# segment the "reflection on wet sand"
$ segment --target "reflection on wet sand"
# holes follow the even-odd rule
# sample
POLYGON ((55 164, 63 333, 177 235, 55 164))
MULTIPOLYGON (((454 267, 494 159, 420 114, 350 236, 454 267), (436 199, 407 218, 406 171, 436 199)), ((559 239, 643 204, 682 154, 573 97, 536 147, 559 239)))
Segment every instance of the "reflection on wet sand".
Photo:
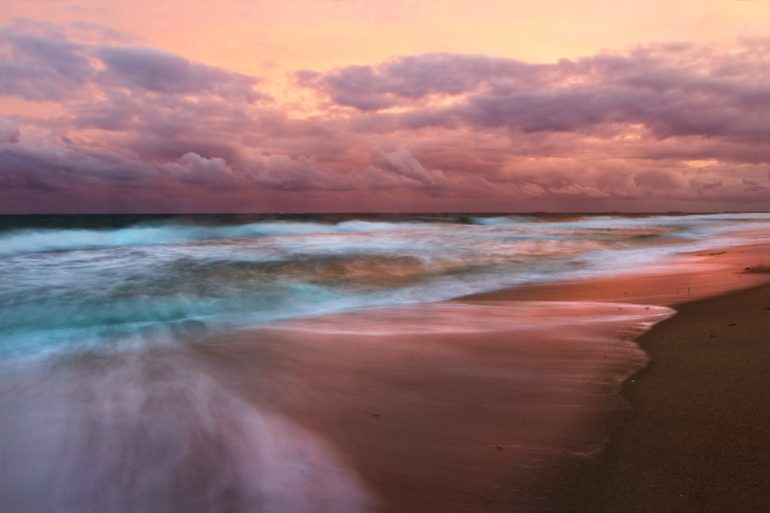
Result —
POLYGON ((219 378, 255 401, 264 401, 293 420, 328 439, 356 469, 378 497, 381 512, 466 511, 536 511, 547 507, 550 493, 539 486, 572 458, 582 458, 602 447, 606 433, 601 425, 622 406, 615 393, 619 382, 645 362, 644 355, 629 339, 672 313, 668 308, 609 303, 572 303, 513 302, 493 304, 444 303, 410 308, 381 309, 286 323, 270 329, 242 332, 223 344, 204 344, 196 348, 219 378))
MULTIPOLYGON (((3 513, 201 512, 254 513, 393 513, 550 511, 564 467, 603 448, 608 420, 623 406, 616 392, 621 381, 645 362, 645 356, 631 339, 673 311, 653 304, 671 304, 764 280, 767 254, 753 246, 742 246, 664 262, 662 271, 499 291, 451 302, 371 309, 357 303, 357 311, 256 326, 248 322, 228 324, 217 312, 229 310, 230 303, 214 301, 203 286, 205 302, 185 311, 188 289, 202 286, 193 270, 174 286, 150 274, 160 302, 148 301, 142 281, 133 282, 140 264, 104 298, 90 293, 124 270, 116 259, 102 255, 110 265, 92 273, 94 261, 70 253, 30 257, 2 270, 12 277, 28 271, 3 298, 17 310, 3 310, 3 359, 0 365, 0 496, 3 513), (29 261, 58 262, 29 270, 29 261), (71 258, 77 266, 56 267, 71 258)), ((191 263, 174 255, 191 251, 188 246, 151 252, 185 269, 191 263)), ((237 263, 211 282, 241 285, 243 266, 237 263)), ((305 294, 301 303, 311 311, 324 310, 323 296, 305 294)), ((281 297, 253 293, 261 303, 285 312, 281 297)))
POLYGON ((643 355, 628 339, 671 312, 665 308, 618 304, 513 302, 490 305, 453 303, 375 310, 286 323, 268 329, 184 334, 186 344, 158 341, 148 345, 36 359, 4 370, 0 384, 0 497, 15 513, 180 512, 272 513, 398 511, 444 511, 449 504, 456 511, 501 511, 513 506, 542 507, 536 484, 566 460, 592 452, 602 445, 602 433, 595 425, 619 406, 612 394, 618 381, 643 362, 643 355))
POLYGON ((3 512, 24 513, 180 513, 315 513, 319 511, 358 513, 370 510, 369 499, 359 479, 321 439, 262 405, 247 402, 208 375, 204 367, 179 347, 139 351, 100 353, 34 363, 3 370, 0 391, 0 491, 3 512))

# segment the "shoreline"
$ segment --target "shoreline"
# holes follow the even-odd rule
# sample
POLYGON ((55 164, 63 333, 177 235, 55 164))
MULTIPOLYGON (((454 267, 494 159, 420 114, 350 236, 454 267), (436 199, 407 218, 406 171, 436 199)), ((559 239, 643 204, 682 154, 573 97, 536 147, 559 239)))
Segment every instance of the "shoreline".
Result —
MULTIPOLYGON (((679 305, 694 297, 713 296, 738 288, 748 288, 769 280, 767 274, 744 272, 745 267, 766 265, 770 245, 757 244, 732 247, 692 256, 701 262, 691 273, 635 275, 504 290, 436 304, 339 314, 248 332, 216 356, 222 381, 233 381, 226 374, 253 374, 233 385, 261 407, 273 409, 329 441, 359 475, 379 504, 373 512, 422 513, 445 510, 474 512, 513 511, 570 511, 569 493, 578 494, 581 504, 591 496, 578 479, 603 453, 611 430, 626 415, 619 388, 650 359, 637 343, 651 331, 615 321, 603 325, 595 320, 637 312, 643 316, 662 308, 654 305, 679 305), (596 315, 586 311, 570 323, 555 325, 559 308, 596 307, 596 315), (531 310, 505 320, 517 307, 531 310), (479 325, 504 326, 479 330, 479 325), (521 327, 532 320, 539 326, 521 327), (458 326, 471 329, 451 331, 458 326)), ((597 513, 590 508, 573 510, 577 513, 597 513)))
POLYGON ((616 275, 507 288, 464 296, 450 300, 459 302, 529 301, 610 301, 649 305, 672 306, 753 287, 770 281, 767 271, 770 266, 770 243, 748 243, 682 254, 659 263, 645 272, 616 275))
POLYGON ((538 493, 552 497, 551 509, 559 513, 699 513, 763 513, 770 502, 770 486, 766 484, 770 447, 766 434, 770 428, 770 415, 764 411, 770 402, 770 390, 767 386, 770 366, 770 243, 730 246, 692 255, 718 265, 716 269, 674 275, 666 274, 601 278, 502 290, 469 296, 460 300, 488 302, 531 299, 544 300, 620 301, 673 307, 676 313, 633 339, 647 357, 647 362, 623 381, 617 393, 629 407, 603 420, 608 436, 604 450, 581 461, 568 463, 539 486, 538 493))
MULTIPOLYGON (((8 469, 41 468, 52 477, 4 475, 0 482, 12 487, 1 491, 18 512, 52 510, 42 503, 71 492, 104 501, 133 488, 91 486, 95 480, 57 481, 53 477, 102 464, 127 473, 154 465, 152 446, 167 452, 166 497, 181 510, 202 511, 206 481, 234 493, 221 497, 231 510, 245 510, 262 489, 274 490, 262 499, 273 501, 281 511, 328 511, 356 513, 512 513, 625 513, 597 494, 615 473, 599 474, 611 428, 630 414, 619 392, 623 382, 644 366, 649 357, 635 340, 674 311, 668 307, 688 299, 767 282, 770 245, 753 244, 676 258, 659 266, 670 274, 620 274, 613 277, 506 290, 437 303, 362 310, 240 330, 215 330, 192 324, 178 334, 187 343, 89 353, 62 360, 41 361, 0 383, 0 395, 14 399, 3 404, 10 414, 0 414, 0 451, 8 469), (110 434, 98 451, 82 442, 66 456, 48 465, 57 447, 69 447, 69 441, 94 439, 110 434), (29 495, 23 484, 36 480, 63 488, 48 496, 29 495), (50 445, 29 443, 30 434, 44 434, 50 445), (59 421, 39 424, 39 415, 53 411, 59 421), (131 470, 118 455, 132 445, 131 470), (184 491, 171 481, 183 476, 184 491), (593 504, 608 503, 603 511, 593 504)), ((75 503, 59 505, 58 510, 83 512, 75 503)))
POLYGON ((251 333, 219 350, 212 344, 203 344, 204 359, 216 369, 216 375, 264 410, 274 410, 330 442, 370 489, 379 506, 373 512, 424 513, 437 511, 474 512, 546 511, 550 498, 534 491, 567 460, 574 461, 596 451, 603 441, 603 430, 596 419, 609 420, 619 406, 615 391, 623 378, 644 364, 644 354, 631 340, 650 323, 670 315, 669 308, 609 303, 604 304, 519 301, 483 305, 449 303, 337 316, 251 333), (469 329, 446 331, 446 321, 469 329), (360 328, 378 328, 378 334, 364 334, 360 328), (233 383, 235 375, 245 378, 233 383))
POLYGON ((607 513, 678 512, 682 513, 727 512, 762 513, 770 502, 770 487, 767 483, 770 444, 768 440, 770 392, 766 382, 770 371, 770 284, 765 284, 678 305, 676 315, 659 323, 635 340, 650 357, 649 363, 624 381, 620 393, 632 406, 614 425, 606 449, 598 456, 564 472, 559 478, 562 490, 558 495, 558 510, 567 513, 607 513))
POLYGON ((276 362, 275 367, 259 364, 264 376, 245 387, 268 399, 269 406, 330 441, 371 490, 381 513, 427 513, 435 511, 495 512, 626 513, 632 510, 608 506, 602 510, 592 505, 604 499, 592 488, 616 429, 635 411, 621 391, 657 357, 640 344, 658 327, 634 328, 623 322, 582 332, 581 322, 593 323, 618 310, 649 312, 668 305, 683 309, 688 300, 728 295, 737 289, 749 290, 768 281, 770 275, 744 271, 767 265, 770 244, 746 244, 691 254, 661 264, 668 273, 653 272, 501 290, 437 304, 347 313, 296 322, 299 330, 268 329, 259 333, 261 353, 254 358, 252 339, 239 344, 246 361, 276 362), (569 313, 565 324, 556 323, 561 306, 594 305, 597 314, 569 313), (454 327, 493 326, 487 330, 453 331, 454 327), (507 316, 521 306, 532 309, 506 321, 507 316), (532 319, 538 327, 520 329, 532 319), (578 368, 580 378, 569 377, 578 368))

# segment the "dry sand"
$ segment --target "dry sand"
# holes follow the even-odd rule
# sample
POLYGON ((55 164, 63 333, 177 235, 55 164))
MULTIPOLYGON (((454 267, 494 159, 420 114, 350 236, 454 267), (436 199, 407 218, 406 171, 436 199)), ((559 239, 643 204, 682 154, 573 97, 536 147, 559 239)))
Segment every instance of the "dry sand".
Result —
POLYGON ((622 298, 629 302, 674 305, 678 314, 656 326, 636 340, 650 357, 649 363, 625 382, 621 394, 632 406, 616 425, 605 453, 568 468, 543 491, 558 498, 553 511, 568 513, 764 513, 770 510, 770 291, 767 275, 770 246, 757 244, 699 254, 700 261, 716 267, 701 271, 643 276, 544 286, 480 295, 480 299, 511 299, 516 298, 614 300, 622 298))
POLYGON ((619 425, 605 454, 597 461, 578 470, 577 478, 564 496, 561 509, 566 512, 615 513, 720 512, 763 513, 770 510, 770 285, 763 286, 678 306, 679 314, 661 323, 640 338, 639 342, 652 361, 626 383, 622 393, 634 407, 619 425))

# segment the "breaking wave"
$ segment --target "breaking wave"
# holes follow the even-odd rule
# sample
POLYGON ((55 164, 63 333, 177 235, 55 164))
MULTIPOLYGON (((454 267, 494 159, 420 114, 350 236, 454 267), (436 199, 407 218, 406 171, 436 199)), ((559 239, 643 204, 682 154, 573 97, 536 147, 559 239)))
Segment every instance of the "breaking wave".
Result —
POLYGON ((252 325, 378 306, 431 302, 502 287, 636 270, 675 253, 724 243, 724 232, 768 225, 770 218, 767 214, 723 214, 691 216, 612 216, 552 217, 531 216, 359 218, 245 219, 201 216, 126 222, 111 216, 65 227, 37 222, 34 226, 4 219, 0 232, 0 356, 21 356, 82 346, 117 344, 138 331, 173 329, 191 322, 207 326, 252 325))

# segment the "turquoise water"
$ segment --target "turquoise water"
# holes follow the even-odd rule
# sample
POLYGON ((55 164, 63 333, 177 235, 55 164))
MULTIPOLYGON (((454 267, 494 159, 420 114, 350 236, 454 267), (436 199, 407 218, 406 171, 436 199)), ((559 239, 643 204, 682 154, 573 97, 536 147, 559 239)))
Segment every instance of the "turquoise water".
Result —
POLYGON ((770 216, 763 214, 725 214, 688 216, 597 216, 573 217, 518 216, 334 216, 272 217, 216 216, 127 217, 118 216, 4 217, 0 223, 0 355, 9 358, 88 346, 114 344, 168 333, 181 325, 212 326, 242 326, 378 306, 437 301, 496 288, 637 269, 672 253, 718 244, 727 231, 768 225, 770 216))
MULTIPOLYGON (((641 351, 627 340, 672 313, 664 307, 602 303, 437 304, 418 309, 381 309, 361 315, 328 316, 324 314, 437 301, 503 287, 641 270, 679 252, 728 245, 737 230, 770 229, 770 214, 723 214, 691 216, 128 216, 0 217, 0 511, 18 513, 186 512, 297 513, 369 513, 378 499, 353 464, 329 441, 331 433, 311 430, 297 413, 277 407, 283 395, 303 398, 309 389, 296 385, 307 379, 320 402, 307 397, 310 413, 324 412, 320 404, 334 404, 357 419, 356 398, 371 392, 370 376, 347 389, 332 373, 296 365, 304 359, 317 363, 301 343, 308 331, 322 335, 319 340, 382 334, 412 334, 419 341, 430 334, 504 332, 512 355, 493 366, 485 360, 481 375, 462 374, 466 361, 484 353, 442 352, 437 345, 398 347, 368 343, 376 364, 422 362, 413 372, 431 371, 441 378, 481 387, 487 372, 507 376, 516 383, 505 406, 533 423, 505 448, 511 489, 525 497, 526 479, 516 480, 558 460, 593 450, 596 441, 582 433, 558 438, 566 443, 544 444, 541 434, 574 428, 565 418, 602 413, 618 382, 643 363, 641 351), (281 322, 284 338, 272 346, 265 332, 242 332, 237 328, 270 325, 291 318, 301 322, 281 322)), ((418 398, 426 412, 441 411, 456 398, 431 395, 437 391, 397 388, 390 406, 409 405, 418 398)), ((341 358, 355 369, 356 360, 337 348, 330 361, 341 358)), ((394 425, 396 439, 410 419, 407 415, 394 425)))

